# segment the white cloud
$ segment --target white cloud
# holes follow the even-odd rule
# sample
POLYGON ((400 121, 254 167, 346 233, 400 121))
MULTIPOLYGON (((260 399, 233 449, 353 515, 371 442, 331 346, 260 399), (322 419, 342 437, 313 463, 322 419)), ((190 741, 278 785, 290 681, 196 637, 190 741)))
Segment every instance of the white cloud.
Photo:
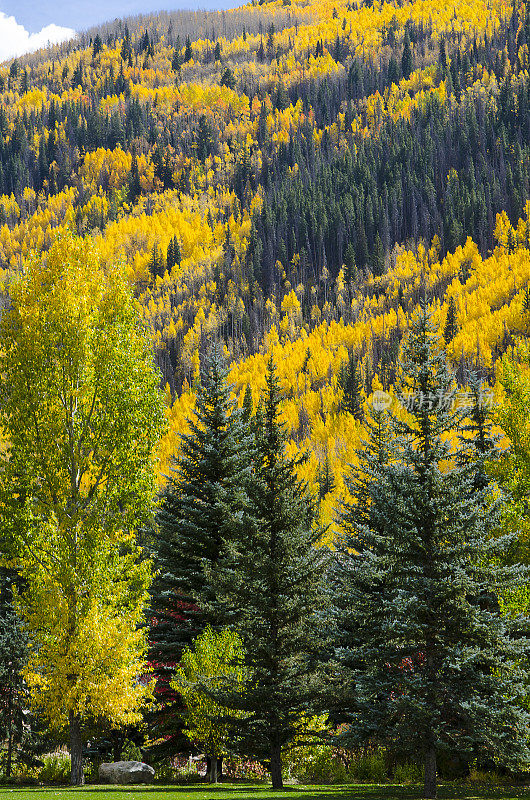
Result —
POLYGON ((51 24, 46 26, 38 33, 30 34, 23 26, 19 24, 13 16, 8 16, 0 11, 0 62, 38 49, 47 45, 61 42, 73 37, 76 33, 72 29, 51 24))

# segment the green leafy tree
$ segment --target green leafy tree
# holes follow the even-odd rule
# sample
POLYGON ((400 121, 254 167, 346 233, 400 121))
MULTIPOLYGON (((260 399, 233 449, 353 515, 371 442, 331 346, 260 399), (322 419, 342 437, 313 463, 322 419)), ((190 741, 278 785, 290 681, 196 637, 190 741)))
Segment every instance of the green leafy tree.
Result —
POLYGON ((425 309, 414 320, 404 348, 397 396, 409 410, 407 417, 379 412, 379 418, 371 425, 368 445, 359 452, 360 467, 350 474, 349 489, 354 501, 343 507, 341 517, 342 537, 336 552, 331 583, 337 639, 338 701, 346 711, 349 725, 342 739, 346 743, 378 739, 385 744, 424 758, 425 770, 424 797, 437 796, 437 756, 444 751, 474 757, 486 755, 502 758, 505 765, 515 767, 529 762, 527 732, 529 717, 524 707, 527 645, 519 632, 528 625, 525 619, 512 620, 500 614, 498 606, 484 601, 490 593, 519 585, 527 579, 520 565, 505 568, 499 561, 514 537, 492 535, 499 522, 499 504, 495 494, 477 480, 480 458, 462 458, 462 449, 474 444, 452 445, 447 437, 460 430, 465 410, 451 408, 456 384, 425 309))
POLYGON ((210 759, 210 782, 217 783, 219 759, 230 753, 232 741, 231 725, 234 712, 215 701, 215 694, 228 692, 242 695, 249 676, 244 661, 244 652, 241 640, 235 632, 227 629, 215 633, 210 626, 194 641, 193 647, 185 650, 171 684, 183 698, 186 708, 184 719, 184 732, 191 742, 203 748, 210 759))
POLYGON ((216 596, 210 607, 219 624, 230 626, 241 636, 245 649, 245 662, 251 675, 243 695, 233 694, 224 697, 223 704, 246 714, 237 718, 234 732, 240 749, 261 759, 269 759, 273 788, 282 788, 282 749, 296 734, 300 718, 305 715, 311 716, 318 705, 317 672, 316 662, 323 635, 318 614, 323 600, 322 578, 328 550, 315 547, 323 531, 315 524, 316 504, 295 473, 300 461, 289 459, 285 453, 286 438, 285 427, 280 418, 280 390, 271 359, 268 366, 266 395, 254 418, 255 442, 252 473, 241 481, 245 495, 240 512, 235 515, 226 510, 228 525, 222 556, 207 572, 216 596))
MULTIPOLYGON (((530 398, 530 348, 526 341, 520 341, 512 354, 503 358, 500 374, 500 378, 505 392, 500 405, 496 410, 495 419, 509 439, 510 447, 504 450, 501 457, 490 467, 504 488, 507 500, 503 509, 503 527, 515 533, 517 541, 516 556, 526 564, 530 564, 530 515, 528 511, 530 499, 530 425, 528 413, 530 398)), ((530 599, 526 607, 530 608, 530 599)))
POLYGON ((148 339, 140 326, 132 295, 118 270, 104 270, 90 242, 68 237, 58 240, 43 260, 32 258, 11 286, 11 307, 1 319, 2 434, 8 445, 2 461, 3 522, 5 547, 24 582, 18 601, 32 645, 25 674, 34 707, 41 710, 53 726, 69 725, 73 783, 83 783, 82 726, 87 719, 103 718, 117 725, 135 720, 149 688, 137 679, 145 670, 145 636, 140 627, 150 574, 149 563, 142 560, 133 534, 150 513, 156 486, 154 449, 164 428, 160 394, 148 339))

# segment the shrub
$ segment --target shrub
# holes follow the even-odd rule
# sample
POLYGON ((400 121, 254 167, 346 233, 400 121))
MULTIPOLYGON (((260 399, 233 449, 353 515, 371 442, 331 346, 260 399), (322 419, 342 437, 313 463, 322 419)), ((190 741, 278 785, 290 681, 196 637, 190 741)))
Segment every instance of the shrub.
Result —
POLYGON ((387 772, 385 760, 384 750, 380 748, 369 748, 371 749, 362 750, 355 753, 348 767, 347 777, 349 781, 356 781, 378 783, 385 781, 387 772))
POLYGON ((496 770, 480 768, 478 765, 473 765, 470 769, 469 775, 467 779, 469 783, 487 786, 493 786, 509 782, 508 778, 499 774, 496 770))
POLYGON ((424 777, 423 769, 418 763, 406 762, 405 763, 396 765, 394 769, 393 778, 396 783, 403 784, 421 783, 424 777))
MULTIPOLYGON (((37 768, 28 766, 22 763, 17 763, 13 765, 12 773, 7 783, 15 785, 38 785, 39 781, 39 771, 37 768)), ((4 782, 5 778, 1 780, 4 782)))
POLYGON ((143 756, 141 748, 133 742, 127 739, 126 739, 123 746, 121 754, 121 759, 125 761, 136 761, 143 762, 143 756))
POLYGON ((258 762, 238 757, 231 757, 223 760, 223 775, 228 778, 251 781, 258 781, 265 780, 268 776, 267 770, 258 762))
POLYGON ((71 762, 69 753, 64 751, 57 751, 43 756, 42 761, 44 762, 38 773, 38 780, 44 783, 65 784, 69 782, 71 770, 71 762))

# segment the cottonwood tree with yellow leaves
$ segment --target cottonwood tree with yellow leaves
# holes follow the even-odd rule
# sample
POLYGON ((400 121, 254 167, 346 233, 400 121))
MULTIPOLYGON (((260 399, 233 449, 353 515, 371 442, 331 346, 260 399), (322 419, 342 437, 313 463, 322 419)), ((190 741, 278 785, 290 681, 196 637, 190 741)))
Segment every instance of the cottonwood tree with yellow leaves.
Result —
POLYGON ((2 436, 7 443, 2 463, 4 554, 24 577, 24 588, 16 602, 34 644, 25 673, 34 707, 40 710, 55 728, 69 727, 73 784, 83 784, 83 724, 89 719, 104 719, 117 726, 140 719, 139 710, 150 693, 150 682, 140 678, 145 672, 145 636, 140 626, 150 578, 150 563, 142 558, 134 533, 147 516, 155 493, 155 447, 164 428, 158 384, 148 341, 139 324, 134 300, 118 271, 104 271, 90 243, 69 236, 57 241, 45 258, 32 257, 11 287, 11 306, 1 320, 2 436))

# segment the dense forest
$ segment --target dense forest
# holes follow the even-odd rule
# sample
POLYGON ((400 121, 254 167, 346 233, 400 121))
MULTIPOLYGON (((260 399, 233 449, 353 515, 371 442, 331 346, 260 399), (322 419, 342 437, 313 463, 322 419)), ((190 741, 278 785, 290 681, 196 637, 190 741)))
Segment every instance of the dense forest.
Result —
POLYGON ((37 756, 69 739, 68 774, 74 784, 96 779, 102 758, 155 763, 160 780, 190 775, 191 763, 177 763, 183 752, 208 755, 208 776, 263 777, 266 769, 279 790, 287 767, 298 780, 416 779, 420 753, 427 797, 435 797, 437 776, 467 778, 475 769, 529 777, 528 646, 530 323, 530 3, 522 0, 256 0, 224 12, 164 12, 102 24, 62 44, 0 65, 0 778, 58 774, 60 762, 37 767, 37 756))
POLYGON ((164 13, 118 21, 87 32, 72 41, 0 67, 0 261, 4 291, 32 251, 42 252, 68 230, 90 239, 109 268, 124 270, 142 308, 163 377, 170 429, 162 445, 163 465, 173 452, 193 402, 201 358, 208 340, 222 341, 233 364, 233 378, 242 395, 249 379, 257 391, 262 384, 268 351, 277 355, 293 447, 310 451, 304 474, 313 486, 326 462, 341 488, 341 465, 351 457, 362 428, 362 406, 376 387, 392 387, 400 342, 422 292, 431 304, 463 385, 469 368, 478 369, 494 386, 497 359, 527 327, 530 82, 529 74, 530 8, 516 0, 459 0, 453 3, 355 2, 282 2, 251 4, 229 12, 164 13))

